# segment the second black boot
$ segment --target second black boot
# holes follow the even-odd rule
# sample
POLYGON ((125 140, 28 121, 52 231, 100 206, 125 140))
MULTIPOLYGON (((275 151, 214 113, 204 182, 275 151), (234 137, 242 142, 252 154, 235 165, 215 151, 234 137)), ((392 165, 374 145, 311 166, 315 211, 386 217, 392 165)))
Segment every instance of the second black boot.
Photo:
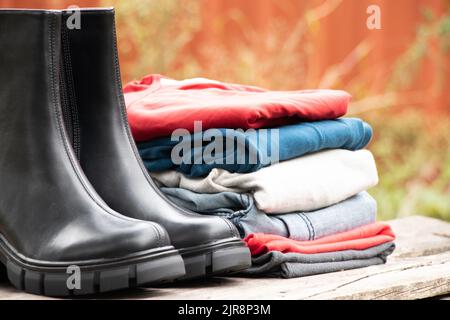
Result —
MULTIPOLYGON (((81 29, 64 29, 62 38, 64 58, 66 62, 66 81, 69 85, 66 91, 71 104, 71 114, 66 115, 73 140, 73 144, 84 172, 98 193, 111 208, 127 216, 159 223, 167 229, 172 243, 180 252, 185 262, 186 274, 185 278, 193 278, 208 275, 217 275, 244 269, 250 266, 251 262, 249 251, 233 224, 226 219, 210 216, 205 216, 183 210, 172 203, 161 193, 148 174, 139 156, 128 126, 126 111, 122 90, 117 50, 113 9, 81 9, 81 29)), ((66 11, 63 15, 66 21, 71 13, 66 11)))

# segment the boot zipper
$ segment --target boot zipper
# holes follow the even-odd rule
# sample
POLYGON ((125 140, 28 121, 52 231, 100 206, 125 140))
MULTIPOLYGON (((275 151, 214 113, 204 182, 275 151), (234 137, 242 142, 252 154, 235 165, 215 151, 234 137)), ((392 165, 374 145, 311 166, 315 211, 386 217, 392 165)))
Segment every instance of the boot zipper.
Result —
POLYGON ((76 98, 73 85, 73 78, 70 54, 70 46, 68 32, 64 26, 62 29, 61 50, 62 50, 61 57, 61 74, 60 78, 61 86, 61 102, 64 121, 68 135, 77 159, 80 159, 80 151, 81 147, 80 140, 80 127, 79 125, 76 98))

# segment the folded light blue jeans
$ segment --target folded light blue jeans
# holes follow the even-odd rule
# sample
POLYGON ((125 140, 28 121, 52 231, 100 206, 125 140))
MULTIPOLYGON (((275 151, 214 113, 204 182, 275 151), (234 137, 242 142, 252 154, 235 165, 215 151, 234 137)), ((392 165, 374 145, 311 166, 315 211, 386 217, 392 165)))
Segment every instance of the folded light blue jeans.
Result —
POLYGON ((247 276, 259 276, 292 278, 326 273, 359 268, 386 263, 387 257, 395 250, 395 243, 389 242, 364 250, 349 250, 325 253, 311 254, 289 253, 284 253, 276 251, 269 252, 260 256, 252 258, 252 266, 248 269, 240 273, 240 275, 247 276))
POLYGON ((199 177, 206 176, 214 168, 221 168, 233 173, 247 173, 256 171, 265 166, 272 164, 275 158, 277 162, 295 158, 311 153, 326 149, 339 149, 358 150, 364 148, 369 142, 372 136, 371 126, 359 119, 353 118, 342 118, 340 119, 301 123, 275 128, 253 130, 247 131, 231 129, 214 129, 214 137, 220 137, 221 150, 216 149, 217 138, 205 139, 205 132, 201 132, 184 136, 182 141, 190 141, 189 153, 181 163, 174 163, 172 156, 172 150, 180 141, 172 141, 171 137, 166 137, 145 142, 138 143, 139 152, 147 169, 151 172, 159 172, 174 169, 190 177, 199 177), (215 149, 213 154, 205 159, 205 150, 215 149))
POLYGON ((353 197, 329 207, 314 211, 293 213, 278 215, 268 215, 258 209, 254 204, 253 197, 249 194, 242 194, 230 192, 226 192, 211 194, 201 194, 180 188, 161 188, 162 192, 172 201, 178 205, 192 211, 202 214, 221 216, 229 219, 238 229, 242 237, 252 233, 264 233, 278 235, 301 241, 318 239, 322 237, 350 230, 376 221, 377 206, 375 201, 367 192, 363 192, 353 197))

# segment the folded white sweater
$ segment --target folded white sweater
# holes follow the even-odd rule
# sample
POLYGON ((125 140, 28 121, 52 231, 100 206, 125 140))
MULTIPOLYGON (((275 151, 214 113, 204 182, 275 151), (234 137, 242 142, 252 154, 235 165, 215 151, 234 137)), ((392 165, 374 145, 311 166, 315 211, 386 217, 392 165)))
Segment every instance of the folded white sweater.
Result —
POLYGON ((212 193, 228 191, 245 193, 249 192, 253 194, 257 207, 267 213, 275 214, 299 211, 313 211, 337 203, 378 184, 378 177, 375 162, 371 153, 366 150, 352 151, 337 149, 319 152, 273 165, 252 173, 242 174, 229 172, 222 169, 213 169, 207 177, 201 178, 189 178, 176 171, 167 171, 159 173, 151 173, 153 178, 166 187, 180 187, 199 193, 212 193))

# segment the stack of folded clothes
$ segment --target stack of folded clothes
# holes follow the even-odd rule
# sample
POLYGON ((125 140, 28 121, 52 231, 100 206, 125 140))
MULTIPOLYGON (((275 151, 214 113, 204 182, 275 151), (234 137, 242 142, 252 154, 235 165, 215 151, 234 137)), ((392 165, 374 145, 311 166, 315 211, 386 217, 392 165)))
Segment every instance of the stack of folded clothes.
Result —
POLYGON ((356 268, 385 263, 387 256, 393 252, 395 235, 387 224, 376 222, 376 201, 365 191, 378 183, 378 177, 374 158, 368 150, 362 150, 372 138, 372 128, 360 119, 344 118, 351 97, 347 92, 335 90, 272 91, 256 87, 225 83, 201 78, 179 81, 156 75, 151 75, 125 86, 125 98, 130 126, 144 164, 165 195, 178 205, 197 213, 224 217, 233 222, 250 248, 254 265, 243 274, 257 276, 279 276, 288 278, 356 268))

